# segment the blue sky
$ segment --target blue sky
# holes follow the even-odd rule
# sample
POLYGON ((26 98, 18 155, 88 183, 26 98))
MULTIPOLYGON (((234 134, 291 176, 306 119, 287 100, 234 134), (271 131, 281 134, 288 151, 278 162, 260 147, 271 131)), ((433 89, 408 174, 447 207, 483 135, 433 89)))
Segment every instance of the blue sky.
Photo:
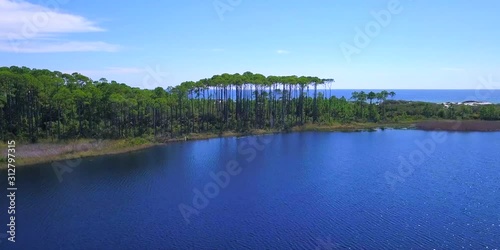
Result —
POLYGON ((172 1, 148 0, 141 1, 53 0, 22 1, 0 0, 0 61, 2 66, 15 65, 86 74, 96 80, 102 77, 142 88, 166 87, 186 81, 209 77, 215 74, 251 71, 269 75, 312 75, 336 80, 335 88, 384 89, 475 89, 481 84, 479 78, 490 78, 489 87, 500 88, 500 14, 500 1, 490 0, 467 1, 377 0, 323 0, 311 1, 293 0, 285 1, 251 0, 194 0, 172 1))

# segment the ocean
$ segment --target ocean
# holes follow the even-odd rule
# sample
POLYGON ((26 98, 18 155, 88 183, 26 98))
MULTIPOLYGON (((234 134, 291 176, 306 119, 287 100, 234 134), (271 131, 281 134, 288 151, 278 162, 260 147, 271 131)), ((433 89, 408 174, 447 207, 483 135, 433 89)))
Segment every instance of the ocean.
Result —
MULTIPOLYGON (((419 101, 436 103, 451 102, 478 101, 487 102, 498 104, 500 102, 500 89, 485 89, 451 90, 420 90, 396 89, 390 90, 386 90, 390 92, 392 91, 396 93, 394 97, 388 99, 412 101, 419 101)), ((367 93, 371 91, 375 92, 379 92, 383 90, 357 89, 318 89, 318 93, 323 93, 325 97, 335 96, 339 98, 344 97, 347 99, 351 98, 353 92, 357 91, 358 92, 363 91, 367 93)), ((250 89, 243 92, 246 97, 251 95, 250 89)), ((311 88, 307 92, 309 96, 313 96, 314 92, 311 88)), ((234 90, 229 93, 231 98, 235 98, 235 92, 234 90)), ((294 96, 298 94, 298 92, 293 92, 294 96)), ((197 96, 194 93, 192 97, 197 96)))

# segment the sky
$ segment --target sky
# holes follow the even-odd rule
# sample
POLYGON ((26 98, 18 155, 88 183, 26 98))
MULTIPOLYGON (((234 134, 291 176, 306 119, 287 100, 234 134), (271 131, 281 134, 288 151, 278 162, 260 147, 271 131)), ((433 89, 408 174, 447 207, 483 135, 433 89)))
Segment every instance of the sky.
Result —
POLYGON ((32 68, 55 70, 67 73, 79 72, 96 80, 103 78, 142 88, 175 86, 185 81, 193 81, 224 73, 241 73, 249 71, 266 75, 302 75, 336 79, 332 88, 347 89, 459 89, 500 88, 500 14, 500 0, 442 0, 434 1, 412 0, 297 0, 279 1, 257 0, 190 0, 176 1, 144 0, 140 1, 52 0, 23 1, 17 0, 0 0, 0 66, 26 66, 32 68))

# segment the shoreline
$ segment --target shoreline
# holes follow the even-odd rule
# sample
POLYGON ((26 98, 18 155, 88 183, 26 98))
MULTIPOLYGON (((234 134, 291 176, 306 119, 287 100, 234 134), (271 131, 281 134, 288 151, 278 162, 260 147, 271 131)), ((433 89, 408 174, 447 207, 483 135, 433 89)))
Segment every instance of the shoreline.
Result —
POLYGON ((416 124, 416 129, 426 131, 438 131, 461 132, 500 132, 500 121, 471 120, 466 120, 462 121, 456 120, 444 120, 440 121, 426 121, 420 122, 416 124))
MULTIPOLYGON (((465 121, 436 120, 434 121, 413 121, 394 123, 356 123, 327 125, 307 124, 300 126, 293 127, 289 131, 275 130, 253 130, 245 133, 228 131, 221 133, 213 133, 191 134, 175 138, 161 139, 157 142, 141 138, 122 139, 112 140, 80 140, 57 142, 45 142, 33 144, 16 145, 16 154, 17 160, 15 164, 16 167, 26 167, 35 166, 41 164, 73 159, 128 153, 137 151, 161 145, 177 142, 204 140, 216 138, 286 133, 291 132, 306 132, 310 131, 325 132, 353 132, 374 131, 378 129, 413 129, 427 131, 472 132, 474 131, 489 132, 500 132, 500 121, 481 121, 477 120, 465 121), (18 153, 24 151, 32 150, 38 152, 18 153)), ((1 162, 0 169, 6 169, 5 159, 0 158, 1 162)), ((2 144, 3 149, 8 148, 2 144)))
MULTIPOLYGON (((150 142, 134 143, 134 141, 125 139, 109 140, 89 140, 76 140, 57 142, 46 142, 31 144, 20 144, 16 143, 15 163, 12 163, 17 167, 28 167, 46 163, 51 163, 60 161, 99 156, 121 154, 140 150, 152 147, 161 144, 150 142), (25 152, 29 150, 37 151, 39 152, 25 152)), ((0 170, 7 168, 6 160, 0 157, 1 163, 0 170)), ((8 148, 2 144, 2 148, 8 148)))

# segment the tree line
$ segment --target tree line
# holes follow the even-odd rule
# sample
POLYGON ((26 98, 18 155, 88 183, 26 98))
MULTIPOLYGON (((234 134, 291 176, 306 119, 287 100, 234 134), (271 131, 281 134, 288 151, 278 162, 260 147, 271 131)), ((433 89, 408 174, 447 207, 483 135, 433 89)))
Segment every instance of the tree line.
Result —
POLYGON ((101 138, 121 138, 151 136, 158 138, 168 138, 193 133, 219 133, 225 131, 243 132, 255 129, 287 130, 293 127, 310 123, 323 124, 361 122, 398 121, 403 119, 429 117, 454 118, 467 113, 473 119, 499 119, 500 113, 498 107, 494 106, 479 110, 465 110, 463 114, 455 110, 445 109, 440 105, 423 103, 419 104, 389 100, 396 96, 394 92, 382 91, 378 93, 353 92, 351 97, 326 97, 326 88, 335 80, 306 76, 266 76, 249 72, 217 75, 194 82, 188 81, 174 87, 163 88, 159 87, 153 90, 136 88, 102 78, 96 81, 78 73, 68 74, 56 71, 13 66, 0 68, 0 135, 3 141, 14 138, 28 140, 35 142, 40 139, 101 138))

